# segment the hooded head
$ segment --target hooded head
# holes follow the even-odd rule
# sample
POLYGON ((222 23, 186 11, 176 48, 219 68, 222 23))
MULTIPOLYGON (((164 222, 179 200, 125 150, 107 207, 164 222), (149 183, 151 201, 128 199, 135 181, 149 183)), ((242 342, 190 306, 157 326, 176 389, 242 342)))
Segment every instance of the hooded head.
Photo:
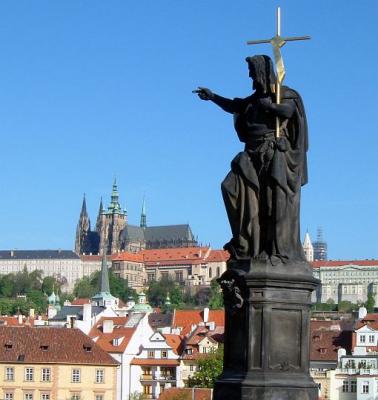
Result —
POLYGON ((276 76, 275 76, 273 63, 270 57, 265 55, 255 55, 255 56, 245 58, 248 64, 249 70, 249 75, 253 80, 253 88, 258 91, 265 93, 272 92, 276 82, 276 76))

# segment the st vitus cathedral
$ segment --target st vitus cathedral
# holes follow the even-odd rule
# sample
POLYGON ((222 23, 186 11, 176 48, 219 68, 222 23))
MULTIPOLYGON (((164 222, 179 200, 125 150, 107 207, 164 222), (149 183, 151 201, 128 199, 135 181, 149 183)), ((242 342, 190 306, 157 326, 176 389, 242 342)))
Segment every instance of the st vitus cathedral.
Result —
POLYGON ((80 216, 76 231, 75 250, 76 254, 112 254, 123 251, 137 252, 144 249, 184 247, 188 247, 197 246, 198 244, 188 224, 178 225, 152 226, 147 226, 147 220, 145 207, 145 203, 143 202, 139 226, 129 225, 127 219, 127 211, 121 208, 119 201, 119 195, 116 181, 114 181, 112 191, 110 205, 105 210, 101 199, 96 223, 95 230, 91 230, 91 224, 86 205, 86 199, 84 195, 80 216))

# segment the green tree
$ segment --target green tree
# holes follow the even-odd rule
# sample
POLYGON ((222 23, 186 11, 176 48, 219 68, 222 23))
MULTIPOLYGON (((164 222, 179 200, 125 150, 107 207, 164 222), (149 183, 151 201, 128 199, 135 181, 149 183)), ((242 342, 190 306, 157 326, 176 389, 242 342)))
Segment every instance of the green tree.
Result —
POLYGON ((73 292, 76 298, 90 298, 94 296, 98 290, 98 289, 94 287, 91 283, 91 278, 89 277, 83 277, 83 278, 77 281, 76 282, 74 286, 73 292))
POLYGON ((49 296, 51 295, 53 291, 57 294, 57 292, 60 296, 61 290, 61 282, 54 277, 50 276, 47 276, 43 278, 41 290, 49 296))
POLYGON ((142 393, 136 392, 136 391, 132 393, 129 396, 129 400, 144 400, 145 398, 144 394, 142 393))
POLYGON ((3 315, 9 315, 13 313, 13 308, 14 310, 13 304, 14 306, 14 301, 8 298, 0 298, 0 314, 3 315))
POLYGON ((212 309, 216 309, 223 308, 224 304, 223 301, 223 297, 220 285, 216 279, 212 279, 210 289, 211 293, 209 303, 209 307, 212 309))
POLYGON ((222 373, 223 365, 223 346, 219 346, 218 349, 209 353, 203 358, 198 361, 198 366, 197 370, 194 374, 188 381, 188 386, 192 387, 213 388, 216 380, 218 376, 222 373))
POLYGON ((14 285, 15 287, 14 278, 14 274, 8 274, 1 277, 0 278, 0 292, 1 296, 7 297, 11 297, 15 294, 14 291, 14 285))
POLYGON ((32 305, 34 305, 29 308, 34 308, 36 312, 41 313, 45 313, 47 308, 47 298, 45 294, 41 291, 35 290, 31 290, 27 295, 27 300, 28 304, 32 305))
POLYGON ((375 302, 375 298, 373 294, 369 292, 367 300, 365 304, 365 306, 367 310, 368 313, 372 313, 374 312, 375 302))
POLYGON ((349 301, 340 301, 338 304, 338 311, 341 312, 347 312, 352 311, 357 306, 349 301))
POLYGON ((183 299, 182 290, 176 282, 169 277, 163 277, 158 281, 154 281, 150 283, 148 290, 148 296, 149 302, 152 306, 157 307, 163 306, 169 293, 171 305, 175 307, 182 305, 183 299))

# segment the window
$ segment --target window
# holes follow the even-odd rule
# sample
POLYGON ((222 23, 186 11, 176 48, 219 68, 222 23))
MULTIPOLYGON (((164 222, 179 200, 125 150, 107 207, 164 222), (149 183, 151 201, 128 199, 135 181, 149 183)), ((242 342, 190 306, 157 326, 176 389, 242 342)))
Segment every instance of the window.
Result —
POLYGON ((4 395, 4 400, 13 400, 14 398, 14 396, 12 392, 8 392, 7 394, 7 391, 4 395))
POLYGON ((143 388, 143 393, 146 394, 152 394, 152 386, 150 385, 144 385, 143 388))
POLYGON ((96 377, 95 382, 98 383, 104 383, 104 370, 102 369, 96 369, 96 377))
POLYGON ((205 347, 202 348, 202 353, 207 353, 207 348, 205 347))
POLYGON ((155 352, 153 351, 148 351, 148 358, 155 358, 155 352))
POLYGON ((213 269, 209 268, 209 278, 212 278, 212 270, 213 269))
POLYGON ((183 272, 181 271, 176 271, 175 274, 175 278, 177 282, 182 282, 183 280, 183 272))
POLYGON ((50 394, 48 393, 42 393, 41 396, 41 400, 50 400, 50 394))
POLYGON ((72 369, 71 382, 74 383, 80 383, 80 369, 72 369))
POLYGON ((375 339, 374 341, 375 337, 374 335, 369 335, 369 343, 374 343, 375 339))
POLYGON ((95 396, 95 400, 103 400, 104 396, 101 394, 96 394, 95 396))
POLYGON ((49 368, 42 368, 41 380, 44 382, 49 382, 51 379, 51 369, 49 368))
POLYGON ((346 380, 343 381, 342 392, 345 392, 343 393, 348 392, 349 392, 349 382, 346 380))
POLYGON ((5 380, 8 381, 13 381, 14 379, 14 368, 12 367, 6 367, 5 370, 5 380))
POLYGON ((25 393, 24 396, 24 400, 33 400, 33 394, 31 393, 25 393))
POLYGON ((33 381, 34 377, 34 369, 32 368, 25 368, 25 381, 33 381))
POLYGON ((72 393, 71 396, 71 400, 80 400, 80 394, 78 393, 72 393))
POLYGON ((369 381, 364 381, 362 387, 362 393, 369 393, 369 381))
POLYGON ((360 335, 360 343, 365 343, 366 342, 366 338, 365 335, 360 335))
POLYGON ((351 389, 350 391, 354 393, 356 393, 357 389, 357 381, 351 381, 350 389, 351 389))
POLYGON ((191 348, 187 348, 189 349, 186 349, 186 353, 189 355, 192 355, 193 352, 191 348))
POLYGON ((167 358, 168 356, 168 352, 166 351, 162 351, 161 354, 161 358, 167 358))
POLYGON ((190 372, 194 372, 195 371, 195 367, 192 363, 190 366, 190 372))

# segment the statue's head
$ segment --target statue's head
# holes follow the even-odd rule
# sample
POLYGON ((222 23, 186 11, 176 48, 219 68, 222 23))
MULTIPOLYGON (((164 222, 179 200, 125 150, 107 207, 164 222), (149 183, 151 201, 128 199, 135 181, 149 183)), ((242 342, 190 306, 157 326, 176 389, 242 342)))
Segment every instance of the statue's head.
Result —
POLYGON ((271 92, 273 89, 276 82, 276 76, 275 76, 273 63, 270 57, 265 55, 256 55, 251 57, 247 57, 246 60, 248 64, 249 70, 249 75, 253 80, 253 88, 258 91, 265 93, 271 92))

